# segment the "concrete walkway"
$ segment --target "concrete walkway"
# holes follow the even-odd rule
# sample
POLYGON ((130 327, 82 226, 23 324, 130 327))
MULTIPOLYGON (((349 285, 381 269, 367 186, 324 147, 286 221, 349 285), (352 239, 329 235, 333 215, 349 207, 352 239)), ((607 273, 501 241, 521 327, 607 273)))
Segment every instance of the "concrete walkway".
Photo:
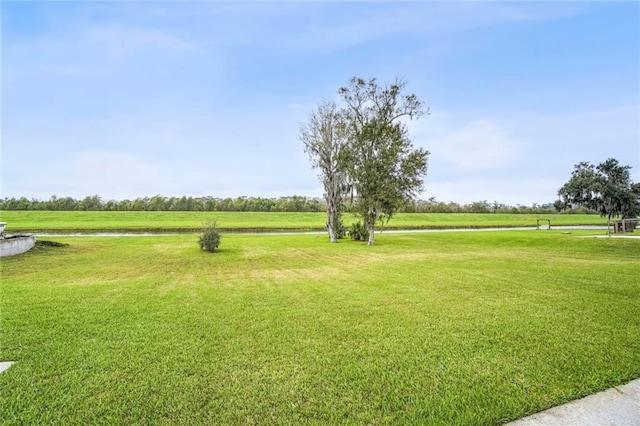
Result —
POLYGON ((9 361, 5 362, 0 362, 0 373, 1 373, 9 369, 14 363, 15 362, 9 361))
POLYGON ((535 414, 507 424, 509 426, 640 426, 640 378, 625 385, 620 386, 535 414))

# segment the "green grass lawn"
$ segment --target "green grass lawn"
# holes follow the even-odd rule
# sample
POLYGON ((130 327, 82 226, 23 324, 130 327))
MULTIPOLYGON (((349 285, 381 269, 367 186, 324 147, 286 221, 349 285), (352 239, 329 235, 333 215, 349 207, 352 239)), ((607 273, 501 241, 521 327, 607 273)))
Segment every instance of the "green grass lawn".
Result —
POLYGON ((54 238, 69 247, 36 248, 26 254, 1 260, 0 360, 18 362, 0 377, 0 419, 7 424, 451 424, 499 424, 640 377, 640 240, 580 238, 581 231, 566 235, 558 231, 495 232, 379 235, 375 247, 344 240, 332 246, 326 236, 226 235, 217 254, 201 252, 195 236, 54 238))
MULTIPOLYGON (((326 213, 320 213, 200 212, 103 212, 22 211, 1 211, 0 220, 8 223, 7 232, 52 232, 113 231, 180 232, 198 230, 206 218, 215 218, 223 229, 230 230, 323 230, 326 222, 326 213)), ((535 226, 537 218, 550 219, 552 225, 606 225, 607 220, 596 215, 579 215, 567 214, 545 215, 523 214, 450 214, 416 214, 407 213, 396 215, 386 226, 390 228, 418 229, 423 228, 463 228, 505 226, 535 226)), ((351 214, 344 214, 344 222, 347 226, 359 220, 351 214)))

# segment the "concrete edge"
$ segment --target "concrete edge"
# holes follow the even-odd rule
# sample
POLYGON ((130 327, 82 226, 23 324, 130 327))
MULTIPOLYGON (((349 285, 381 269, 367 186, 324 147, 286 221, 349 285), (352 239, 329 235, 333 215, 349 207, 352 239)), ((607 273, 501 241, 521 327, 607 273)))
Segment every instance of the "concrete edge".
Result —
POLYGON ((4 362, 0 362, 0 373, 7 371, 15 362, 13 361, 8 361, 4 362))
POLYGON ((593 426, 607 425, 618 426, 640 426, 640 378, 623 385, 619 386, 555 407, 509 423, 505 426, 566 426, 570 425, 593 426))

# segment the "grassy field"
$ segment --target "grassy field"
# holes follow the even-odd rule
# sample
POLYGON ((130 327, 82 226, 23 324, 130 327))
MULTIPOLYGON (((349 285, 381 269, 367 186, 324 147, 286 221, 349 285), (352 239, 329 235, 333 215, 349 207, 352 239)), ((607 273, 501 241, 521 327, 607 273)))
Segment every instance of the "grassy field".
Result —
POLYGON ((138 237, 58 237, 69 247, 42 247, 1 261, 0 359, 18 362, 0 377, 0 419, 7 424, 436 424, 495 425, 640 377, 640 240, 580 238, 584 230, 565 235, 558 231, 495 232, 380 235, 374 248, 344 240, 332 246, 323 235, 224 235, 219 254, 201 252, 193 235, 138 237))
MULTIPOLYGON (((216 218, 223 229, 230 230, 322 230, 326 221, 326 213, 279 213, 241 212, 83 212, 37 211, 1 211, 0 220, 8 223, 8 232, 47 232, 112 231, 177 232, 198 230, 206 218, 216 218)), ((595 215, 571 215, 567 214, 551 215, 502 214, 412 214, 397 214, 386 227, 407 229, 442 228, 506 227, 535 226, 537 218, 550 219, 553 225, 606 225, 607 220, 595 215)), ((348 225, 359 220, 350 214, 345 214, 344 223, 348 225)))

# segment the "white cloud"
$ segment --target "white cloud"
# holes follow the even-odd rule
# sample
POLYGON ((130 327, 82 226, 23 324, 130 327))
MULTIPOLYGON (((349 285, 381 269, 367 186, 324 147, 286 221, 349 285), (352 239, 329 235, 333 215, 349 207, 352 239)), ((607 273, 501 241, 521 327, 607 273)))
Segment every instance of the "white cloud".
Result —
POLYGON ((189 54, 197 50, 199 45, 187 37, 167 28, 154 28, 123 22, 88 21, 80 19, 76 22, 69 17, 65 18, 51 27, 46 27, 38 37, 12 38, 3 34, 3 76, 6 72, 13 82, 33 81, 33 76, 46 79, 56 75, 69 78, 97 75, 103 76, 114 69, 114 65, 120 67, 131 67, 128 61, 189 54))
POLYGON ((278 107, 258 107, 256 111, 233 112, 198 109, 183 103, 155 106, 152 110, 75 122, 73 126, 61 122, 38 120, 39 125, 28 127, 23 123, 12 123, 4 129, 3 170, 3 195, 47 198, 52 195, 81 197, 95 193, 105 198, 130 198, 157 194, 170 195, 255 196, 267 194, 275 196, 296 194, 321 195, 316 177, 297 138, 298 122, 304 119, 307 111, 287 107, 289 103, 278 107))
POLYGON ((410 133, 415 143, 430 150, 434 159, 444 167, 467 173, 478 171, 489 171, 509 167, 520 158, 527 146, 512 134, 508 128, 495 120, 488 118, 472 118, 465 114, 443 113, 437 113, 409 124, 410 133))
POLYGON ((465 111, 439 112, 409 124, 410 135, 415 144, 431 151, 429 171, 425 180, 426 191, 423 197, 435 196, 438 200, 464 202, 484 200, 516 204, 544 203, 555 200, 558 188, 569 178, 574 165, 580 161, 601 162, 612 156, 632 167, 632 180, 640 181, 640 118, 637 105, 605 109, 594 109, 562 113, 516 110, 478 117, 465 111))
POLYGON ((149 49, 157 49, 182 52, 193 51, 196 47, 195 43, 191 42, 162 30, 147 28, 119 23, 94 24, 94 23, 89 27, 81 29, 78 38, 88 44, 93 46, 117 58, 124 58, 140 52, 148 53, 149 49))
POLYGON ((309 51, 345 48, 361 45, 382 38, 397 35, 449 34, 458 31, 500 24, 523 21, 556 19, 575 15, 584 12, 585 6, 575 4, 554 4, 552 8, 542 4, 530 5, 500 2, 487 3, 465 2, 444 3, 434 2, 376 2, 364 4, 352 3, 354 8, 332 13, 334 3, 323 4, 329 8, 315 13, 322 18, 314 19, 294 37, 288 37, 275 44, 288 49, 309 51))
POLYGON ((155 195, 161 188, 172 193, 189 182, 186 178, 179 179, 173 174, 159 166, 136 156, 101 150, 93 150, 80 152, 71 156, 59 173, 59 187, 67 189, 76 194, 99 194, 106 198, 123 198, 133 197, 142 193, 146 195, 155 195))
POLYGON ((476 201, 495 201, 514 206, 518 204, 529 205, 535 203, 542 204, 555 201, 558 190, 564 182, 560 179, 547 178, 531 179, 527 178, 523 179, 479 178, 477 179, 464 179, 445 182, 427 182, 424 198, 434 197, 439 201, 453 201, 459 203, 470 203, 476 201))
POLYGON ((87 195, 97 194, 106 199, 112 198, 119 199, 153 195, 165 191, 173 193, 181 192, 181 188, 188 187, 191 179, 176 174, 158 164, 131 154, 101 149, 89 149, 57 156, 49 162, 38 159, 28 159, 18 164, 5 164, 20 171, 11 171, 11 178, 3 181, 3 196, 10 197, 47 198, 53 195, 81 198, 87 195))
POLYGON ((440 155, 455 168, 462 170, 493 170, 504 167, 518 159, 520 152, 518 148, 520 144, 507 130, 496 123, 485 119, 477 119, 463 125, 444 138, 434 149, 435 155, 440 155))

